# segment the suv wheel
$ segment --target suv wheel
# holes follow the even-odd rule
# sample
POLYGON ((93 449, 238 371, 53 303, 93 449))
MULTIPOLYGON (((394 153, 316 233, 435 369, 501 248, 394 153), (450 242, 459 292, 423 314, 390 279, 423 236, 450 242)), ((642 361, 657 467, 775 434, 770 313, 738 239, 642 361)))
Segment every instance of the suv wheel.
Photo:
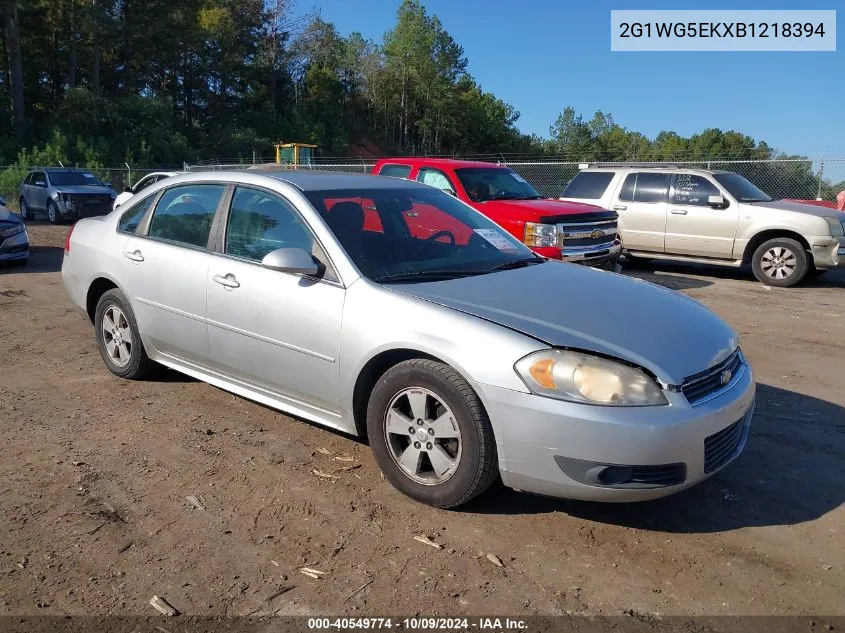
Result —
POLYGON ((50 224, 57 224, 60 219, 57 206, 53 200, 49 200, 47 204, 47 213, 50 224))
POLYGON ((31 220, 33 216, 31 211, 24 197, 22 196, 19 201, 20 216, 24 220, 31 220))
POLYGON ((425 359, 413 359, 398 364, 390 369, 379 379, 370 396, 367 413, 367 431, 374 455, 387 480, 397 489, 416 500, 440 508, 452 508, 467 502, 487 489, 498 475, 498 461, 492 427, 476 392, 454 369, 442 363, 425 359))
POLYGON ((758 247, 752 257, 752 267, 755 277, 764 284, 777 287, 791 287, 801 282, 806 276, 810 267, 807 253, 802 245, 795 240, 787 238, 776 238, 765 242, 758 247))

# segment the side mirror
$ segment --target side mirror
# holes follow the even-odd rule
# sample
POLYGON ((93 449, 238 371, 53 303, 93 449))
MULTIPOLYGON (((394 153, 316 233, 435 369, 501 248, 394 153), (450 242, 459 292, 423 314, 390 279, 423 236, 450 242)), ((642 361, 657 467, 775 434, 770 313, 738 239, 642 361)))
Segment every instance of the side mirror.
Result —
POLYGON ((0 196, 0 206, 6 207, 6 201, 4 197, 0 196))
POLYGON ((126 185, 123 190, 125 192, 130 193, 134 193, 134 192, 131 186, 127 185, 126 185))
POLYGON ((455 191, 447 189, 442 190, 444 191, 448 194, 454 197, 457 197, 457 193, 455 191))
POLYGON ((266 268, 281 272, 306 275, 316 275, 318 272, 318 267, 311 255, 304 250, 299 248, 279 248, 267 254, 262 260, 261 264, 266 268))
POLYGON ((726 207, 726 201, 722 195, 709 195, 708 198, 708 205, 713 208, 722 208, 726 207))

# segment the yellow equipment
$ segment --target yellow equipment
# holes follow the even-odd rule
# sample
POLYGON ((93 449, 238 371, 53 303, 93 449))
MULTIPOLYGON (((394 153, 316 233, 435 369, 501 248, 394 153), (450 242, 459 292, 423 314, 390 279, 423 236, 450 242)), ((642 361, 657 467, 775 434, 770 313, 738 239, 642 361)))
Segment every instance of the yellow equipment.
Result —
POLYGON ((294 166, 307 165, 311 165, 313 161, 314 151, 317 147, 317 145, 302 143, 284 143, 275 145, 275 160, 276 164, 282 164, 294 166))

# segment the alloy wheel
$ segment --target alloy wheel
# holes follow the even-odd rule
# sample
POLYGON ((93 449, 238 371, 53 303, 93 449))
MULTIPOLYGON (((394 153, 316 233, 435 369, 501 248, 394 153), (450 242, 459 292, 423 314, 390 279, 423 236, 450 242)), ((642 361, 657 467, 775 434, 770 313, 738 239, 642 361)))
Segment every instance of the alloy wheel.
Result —
POLYGON ((101 328, 103 340, 110 360, 116 367, 123 368, 130 362, 133 340, 132 332, 128 321, 122 310, 117 305, 110 305, 103 315, 101 328))
POLYGON ((761 258, 761 268, 764 274, 771 279, 782 280, 792 276, 798 265, 796 256, 790 249, 782 246, 774 246, 766 251, 761 258))
POLYGON ((441 397, 428 389, 413 387, 402 390, 393 397, 387 408, 384 421, 384 433, 390 456, 407 477, 418 483, 426 485, 442 484, 454 475, 460 462, 462 450, 461 434, 454 414, 441 397))

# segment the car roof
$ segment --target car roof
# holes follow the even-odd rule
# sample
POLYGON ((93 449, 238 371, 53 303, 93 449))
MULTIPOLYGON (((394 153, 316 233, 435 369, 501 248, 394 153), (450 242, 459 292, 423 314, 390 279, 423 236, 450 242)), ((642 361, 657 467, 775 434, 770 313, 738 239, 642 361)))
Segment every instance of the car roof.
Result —
POLYGON ((705 168, 674 166, 620 165, 612 166, 605 166, 597 165, 584 168, 579 171, 584 172, 613 172, 628 171, 647 172, 662 173, 666 172, 720 174, 721 173, 735 173, 733 172, 718 170, 709 170, 705 168))
POLYGON ((392 164, 402 164, 414 166, 421 166, 426 165, 447 167, 452 169, 465 168, 495 168, 510 169, 505 165, 490 162, 443 158, 409 157, 394 157, 379 160, 377 165, 392 164))
POLYGON ((427 188, 427 186, 403 179, 356 173, 309 170, 265 170, 250 172, 273 178, 291 184, 304 192, 343 189, 388 189, 427 188))

